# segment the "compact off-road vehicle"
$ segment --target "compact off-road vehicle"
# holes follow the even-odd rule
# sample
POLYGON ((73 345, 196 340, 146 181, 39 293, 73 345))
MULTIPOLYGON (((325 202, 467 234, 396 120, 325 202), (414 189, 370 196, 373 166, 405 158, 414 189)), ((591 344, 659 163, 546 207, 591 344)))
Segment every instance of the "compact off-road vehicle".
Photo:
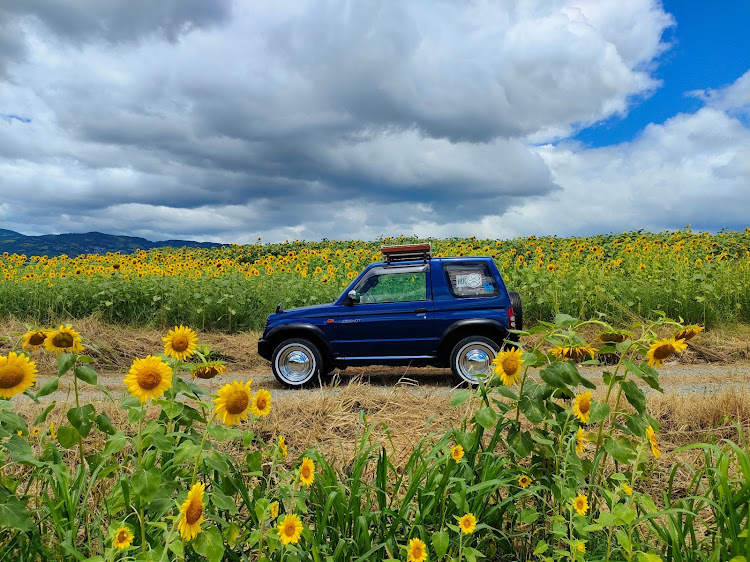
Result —
POLYGON ((515 339, 510 330, 522 330, 522 308, 518 293, 508 291, 493 259, 489 257, 431 257, 430 244, 382 247, 383 262, 370 264, 346 289, 334 303, 283 310, 281 303, 275 313, 268 316, 262 337, 258 343, 259 355, 270 361, 276 379, 290 387, 300 387, 317 383, 336 368, 358 365, 430 365, 450 368, 461 381, 474 385, 480 377, 491 373, 493 359, 506 341, 515 339))

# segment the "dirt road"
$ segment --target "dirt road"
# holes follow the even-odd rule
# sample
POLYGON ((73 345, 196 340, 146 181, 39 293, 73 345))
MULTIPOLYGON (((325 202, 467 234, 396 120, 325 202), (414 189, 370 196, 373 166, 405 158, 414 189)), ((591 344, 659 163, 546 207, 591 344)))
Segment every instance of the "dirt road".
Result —
MULTIPOLYGON (((333 384, 346 385, 351 381, 359 381, 368 385, 371 392, 389 395, 396 389, 407 389, 416 395, 437 394, 449 394, 454 391, 456 382, 448 369, 388 367, 358 367, 335 372, 333 384)), ((713 394, 730 389, 750 391, 750 362, 742 362, 722 364, 682 364, 674 362, 660 367, 660 382, 666 394, 713 394)), ((314 394, 336 392, 334 385, 311 390, 288 390, 275 380, 269 368, 239 371, 233 371, 230 366, 227 373, 208 381, 194 381, 213 393, 222 385, 235 379, 242 381, 253 379, 252 389, 265 388, 271 392, 274 400, 283 400, 286 395, 299 398, 300 392, 314 394)), ((116 399, 124 392, 123 378, 125 373, 107 372, 100 374, 100 381, 116 399)), ((601 389, 603 385, 602 372, 613 367, 580 366, 579 370, 601 389)), ((87 401, 102 399, 101 391, 81 384, 82 400, 87 401)), ((59 401, 61 392, 66 392, 70 379, 68 375, 60 384, 60 388, 54 395, 59 401)), ((647 395, 655 392, 643 383, 637 381, 647 395)), ((48 377, 40 376, 36 385, 44 384, 48 377)), ((19 395, 18 400, 29 400, 19 395)))

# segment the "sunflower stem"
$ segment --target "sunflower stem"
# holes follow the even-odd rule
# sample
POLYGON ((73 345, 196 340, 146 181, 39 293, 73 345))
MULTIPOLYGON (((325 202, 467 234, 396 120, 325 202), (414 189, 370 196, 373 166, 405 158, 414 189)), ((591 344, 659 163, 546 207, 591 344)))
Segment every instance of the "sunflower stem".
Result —
MULTIPOLYGON (((142 432, 143 420, 146 415, 146 402, 141 402, 142 410, 142 415, 139 420, 137 457, 138 463, 138 470, 142 469, 142 432)), ((139 508, 138 513, 140 521, 141 538, 142 552, 146 552, 145 516, 144 510, 140 497, 138 497, 139 508)))

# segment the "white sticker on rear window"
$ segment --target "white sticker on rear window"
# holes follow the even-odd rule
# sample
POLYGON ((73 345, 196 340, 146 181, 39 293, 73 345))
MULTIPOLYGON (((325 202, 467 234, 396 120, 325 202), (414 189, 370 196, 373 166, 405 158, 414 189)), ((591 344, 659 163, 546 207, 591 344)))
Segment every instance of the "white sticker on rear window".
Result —
POLYGON ((464 288, 478 288, 482 286, 482 275, 477 273, 473 273, 469 274, 457 274, 455 278, 456 287, 457 289, 464 288))

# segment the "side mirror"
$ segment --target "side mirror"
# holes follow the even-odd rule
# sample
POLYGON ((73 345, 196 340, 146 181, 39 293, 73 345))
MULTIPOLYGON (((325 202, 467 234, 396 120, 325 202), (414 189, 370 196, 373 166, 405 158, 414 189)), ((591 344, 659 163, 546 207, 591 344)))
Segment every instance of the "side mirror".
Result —
POLYGON ((360 302, 360 298, 358 294, 355 290, 350 290, 347 295, 347 299, 346 299, 345 303, 351 306, 352 305, 360 302))

